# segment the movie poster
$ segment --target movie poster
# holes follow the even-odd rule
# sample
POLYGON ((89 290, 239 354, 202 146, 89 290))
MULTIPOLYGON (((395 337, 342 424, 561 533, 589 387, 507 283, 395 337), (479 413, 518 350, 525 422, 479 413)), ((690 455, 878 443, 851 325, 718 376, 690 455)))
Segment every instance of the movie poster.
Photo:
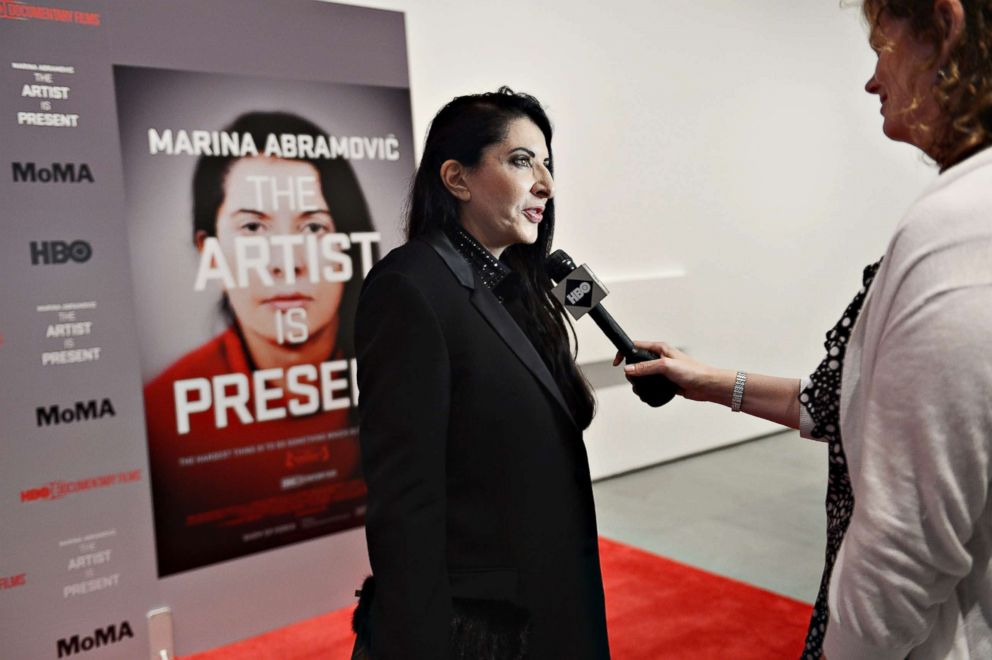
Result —
POLYGON ((379 230, 386 220, 393 234, 411 170, 408 90, 391 88, 118 66, 114 68, 126 197, 126 220, 139 339, 159 576, 166 576, 359 526, 364 521, 366 488, 362 478, 358 441, 353 319, 363 278, 396 238, 379 230))

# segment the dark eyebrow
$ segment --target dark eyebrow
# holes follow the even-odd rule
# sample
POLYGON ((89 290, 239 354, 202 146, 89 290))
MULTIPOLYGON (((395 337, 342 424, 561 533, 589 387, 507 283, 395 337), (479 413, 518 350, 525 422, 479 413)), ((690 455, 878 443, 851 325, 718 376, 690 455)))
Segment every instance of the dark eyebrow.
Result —
MULTIPOLYGON (((242 214, 246 214, 254 216, 264 220, 270 219, 269 215, 261 211, 247 208, 241 208, 234 212, 234 215, 242 214)), ((309 217, 315 215, 324 215, 331 216, 329 209, 321 208, 317 208, 301 212, 298 217, 309 217)))

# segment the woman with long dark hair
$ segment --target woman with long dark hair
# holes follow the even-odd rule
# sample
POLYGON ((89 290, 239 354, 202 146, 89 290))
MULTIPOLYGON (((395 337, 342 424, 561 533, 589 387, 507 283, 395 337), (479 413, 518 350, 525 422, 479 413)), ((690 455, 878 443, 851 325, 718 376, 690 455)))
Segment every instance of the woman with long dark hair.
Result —
POLYGON ((411 194, 407 242, 376 265, 365 281, 356 321, 362 462, 370 492, 366 531, 374 580, 366 583, 356 619, 360 649, 376 659, 516 658, 609 658, 592 489, 582 433, 592 419, 595 399, 575 364, 561 305, 549 294, 552 286, 544 267, 554 230, 551 124, 536 98, 501 88, 498 92, 458 97, 442 108, 432 122, 411 194))

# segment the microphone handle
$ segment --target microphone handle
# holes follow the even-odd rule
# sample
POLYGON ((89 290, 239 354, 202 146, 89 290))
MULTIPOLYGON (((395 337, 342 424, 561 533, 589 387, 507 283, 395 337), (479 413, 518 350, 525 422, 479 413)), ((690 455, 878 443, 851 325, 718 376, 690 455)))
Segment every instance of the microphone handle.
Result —
MULTIPOLYGON (((659 355, 653 352, 635 347, 633 342, 601 303, 587 312, 608 338, 624 357, 627 364, 631 364, 658 359, 659 355)), ((677 386, 664 376, 659 374, 633 378, 635 391, 643 401, 654 407, 659 407, 669 402, 677 392, 677 386)))

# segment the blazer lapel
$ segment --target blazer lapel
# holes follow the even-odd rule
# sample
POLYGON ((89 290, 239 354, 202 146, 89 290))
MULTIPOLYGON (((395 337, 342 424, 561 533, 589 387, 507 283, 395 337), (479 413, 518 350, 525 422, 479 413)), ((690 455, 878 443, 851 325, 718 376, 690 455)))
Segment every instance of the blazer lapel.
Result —
POLYGON ((482 285, 473 291, 470 297, 471 302, 518 358, 559 404, 570 420, 575 424, 570 411, 552 375, 533 345, 513 318, 503 307, 493 293, 482 285))
POLYGON ((438 232, 424 238, 443 259, 460 283, 471 291, 470 300, 478 312, 482 315, 503 341, 559 405, 573 425, 577 425, 566 402, 551 373, 533 345, 517 323, 492 292, 484 286, 477 284, 475 274, 470 265, 457 251, 448 238, 442 233, 438 232))

